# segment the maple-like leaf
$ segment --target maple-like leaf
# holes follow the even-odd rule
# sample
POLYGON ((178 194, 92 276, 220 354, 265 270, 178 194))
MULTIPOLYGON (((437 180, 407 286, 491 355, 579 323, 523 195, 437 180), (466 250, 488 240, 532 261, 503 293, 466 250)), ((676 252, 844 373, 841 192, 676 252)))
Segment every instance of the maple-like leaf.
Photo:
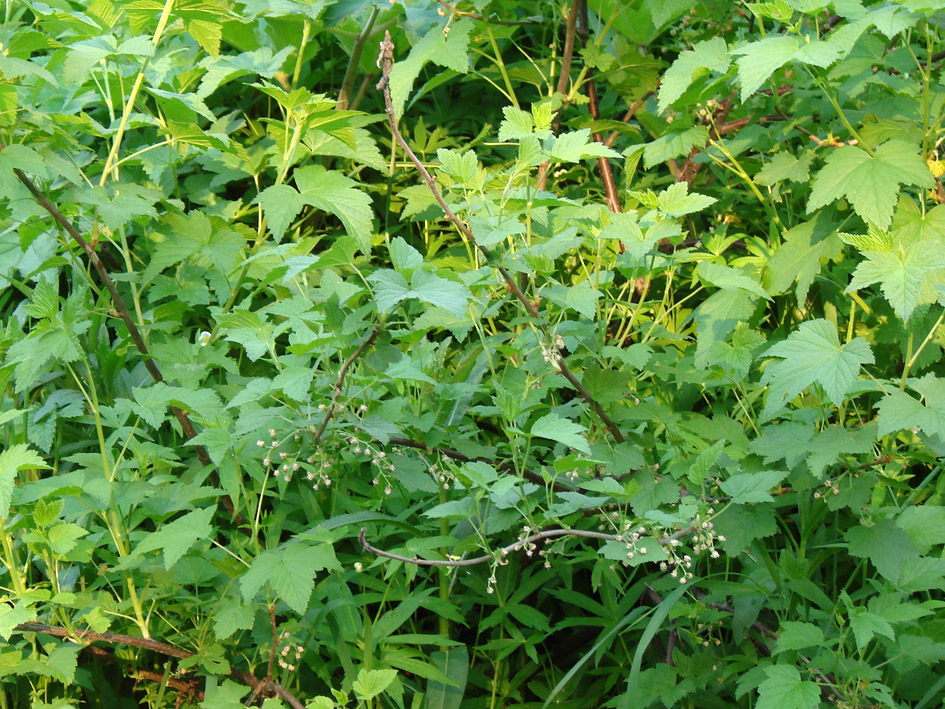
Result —
POLYGON ((788 401, 798 395, 812 384, 816 383, 822 386, 831 402, 838 404, 842 401, 849 387, 857 380, 860 365, 874 362, 873 354, 867 341, 859 337, 841 346, 834 325, 822 318, 804 323, 784 341, 777 343, 767 350, 766 355, 783 359, 779 362, 768 363, 762 381, 771 387, 763 415, 770 417, 788 401))
POLYGON ((845 146, 830 153, 814 180, 807 208, 808 214, 842 197, 848 198, 857 214, 865 221, 886 228, 891 222, 896 201, 902 185, 930 188, 934 186, 934 181, 928 168, 914 146, 902 140, 894 139, 884 143, 875 150, 872 156, 865 150, 856 146, 845 146))

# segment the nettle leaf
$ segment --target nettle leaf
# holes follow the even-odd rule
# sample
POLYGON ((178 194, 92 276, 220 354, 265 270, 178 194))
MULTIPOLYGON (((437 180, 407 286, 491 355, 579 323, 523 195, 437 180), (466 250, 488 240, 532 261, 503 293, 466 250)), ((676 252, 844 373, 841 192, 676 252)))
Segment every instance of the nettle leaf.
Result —
POLYGON ((878 405, 878 435, 883 436, 896 431, 915 429, 933 435, 945 441, 945 381, 936 377, 931 373, 919 379, 909 380, 909 386, 921 394, 924 401, 919 401, 905 392, 893 391, 885 395, 878 405))
POLYGON ((535 126, 534 120, 531 113, 511 106, 505 106, 503 109, 504 120, 501 122, 498 137, 499 141, 506 141, 517 140, 533 134, 535 126))
POLYGON ((457 183, 466 187, 475 187, 481 167, 475 152, 469 149, 461 154, 454 150, 439 148, 436 153, 440 163, 440 171, 456 179, 457 183))
POLYGON ((811 647, 819 647, 824 645, 824 634, 821 628, 811 623, 791 621, 782 621, 779 630, 774 654, 792 650, 799 650, 811 647))
POLYGON ((397 671, 393 669, 369 670, 361 669, 356 680, 352 683, 352 688, 359 700, 363 702, 366 702, 380 694, 389 687, 396 677, 397 671))
POLYGON ((736 63, 738 68, 738 78, 741 84, 741 101, 745 102, 771 75, 775 71, 793 58, 799 46, 799 40, 792 36, 774 36, 753 42, 743 47, 733 50, 732 54, 740 55, 736 63))
POLYGON ((694 81, 711 72, 724 73, 729 69, 730 61, 725 40, 719 37, 694 44, 691 50, 683 50, 663 76, 658 93, 658 112, 662 113, 681 96, 694 81))
POLYGON ((389 312, 402 301, 414 298, 446 310, 458 316, 464 315, 471 294, 463 284, 440 277, 428 271, 420 269, 415 270, 409 284, 402 274, 390 269, 381 269, 369 275, 367 280, 374 286, 375 302, 380 312, 389 312))
POLYGON ((648 169, 667 160, 689 155, 693 148, 702 148, 707 144, 709 137, 708 127, 700 125, 687 127, 681 125, 677 128, 674 123, 665 134, 646 145, 643 151, 644 166, 648 169))
POLYGON ((277 239, 281 239, 288 227, 305 205, 305 201, 296 189, 289 185, 281 184, 272 185, 259 193, 254 202, 259 204, 267 221, 270 232, 277 239))
POLYGON ((813 220, 797 225, 783 234, 782 241, 766 264, 763 282, 765 287, 769 292, 777 294, 785 291, 796 282, 795 293, 798 303, 803 303, 816 276, 820 273, 822 261, 826 259, 837 259, 842 253, 842 243, 836 232, 833 222, 825 212, 819 212, 813 220))
POLYGON ((897 581, 903 561, 910 557, 917 557, 918 553, 907 534, 892 521, 887 519, 882 519, 870 526, 858 525, 843 533, 848 545, 849 553, 854 556, 868 558, 883 577, 891 581, 897 581))
POLYGON ((177 519, 161 526, 159 530, 146 536, 135 549, 133 554, 137 555, 160 549, 164 550, 164 561, 165 569, 169 570, 194 544, 203 539, 209 539, 213 531, 211 522, 216 506, 192 511, 177 519))
POLYGON ((591 451, 585 435, 586 429, 578 423, 562 418, 554 413, 549 413, 536 421, 531 427, 530 435, 552 440, 590 455, 591 451))
POLYGON ((565 162, 577 162, 586 158, 597 158, 601 157, 612 158, 621 157, 620 153, 606 146, 590 139, 590 129, 580 129, 551 138, 545 141, 544 148, 550 159, 565 162))
POLYGON ((0 452, 0 518, 8 518, 12 499, 12 494, 17 472, 23 469, 44 469, 48 467, 38 453, 34 451, 26 443, 18 443, 0 452))
POLYGON ((312 544, 295 541, 278 550, 264 552, 255 558, 250 567, 239 579, 241 593, 244 602, 248 603, 264 585, 268 584, 272 591, 286 602, 293 611, 300 615, 305 614, 314 584, 315 572, 325 569, 337 570, 341 568, 337 561, 332 546, 326 543, 312 544))
POLYGON ((373 214, 370 197, 366 194, 363 186, 339 172, 327 170, 319 165, 311 165, 295 170, 294 178, 304 203, 337 216, 349 234, 357 239, 362 253, 370 254, 373 229, 373 214))
POLYGON ((780 664, 767 667, 763 670, 767 678, 758 687, 759 699, 755 705, 756 709, 815 709, 820 706, 820 688, 815 682, 802 680, 799 672, 793 665, 780 664))
POLYGON ((423 67, 431 61, 440 66, 465 74, 469 69, 469 60, 467 55, 469 35, 474 26, 472 21, 465 17, 451 24, 448 35, 444 34, 442 26, 434 27, 412 48, 407 58, 397 62, 394 66, 389 77, 391 98, 393 104, 395 118, 399 119, 402 115, 406 101, 415 81, 423 67))
POLYGON ((865 221, 887 228, 892 220, 893 212, 901 186, 908 185, 923 188, 932 188, 935 181, 914 145, 894 138, 875 149, 873 157, 858 146, 845 146, 831 152, 814 180, 807 207, 808 214, 842 197, 848 198, 857 214, 865 221))
POLYGON ((809 176, 809 169, 815 152, 808 150, 798 157, 786 151, 775 153, 759 172, 752 178, 756 184, 768 186, 781 181, 788 181, 800 183, 807 183, 809 176))
POLYGON ((760 284, 743 271, 735 268, 707 261, 702 261, 696 270, 700 278, 718 287, 728 290, 739 288, 771 301, 771 298, 760 284))
POLYGON ((658 195, 658 210, 670 217, 675 218, 699 211, 715 203, 717 199, 697 193, 688 194, 688 183, 684 181, 673 184, 658 195))
POLYGON ((784 358, 779 362, 768 362, 761 383, 770 387, 763 416, 770 417, 788 402, 814 383, 822 385, 831 403, 839 404, 852 384, 857 380, 861 364, 873 364, 874 358, 868 342, 859 337, 841 346, 834 325, 822 318, 804 323, 785 340, 774 345, 765 352, 767 356, 784 358))
POLYGON ((787 475, 786 471, 773 470, 756 473, 745 473, 734 475, 719 484, 723 491, 730 495, 734 504, 741 504, 773 501, 773 498, 768 491, 782 481, 787 475))
POLYGON ((937 296, 928 278, 945 270, 945 242, 937 240, 923 240, 904 246, 899 246, 889 251, 877 251, 869 250, 861 252, 867 258, 858 265, 845 292, 850 293, 878 282, 884 296, 902 320, 907 322, 918 304, 935 302, 937 296))

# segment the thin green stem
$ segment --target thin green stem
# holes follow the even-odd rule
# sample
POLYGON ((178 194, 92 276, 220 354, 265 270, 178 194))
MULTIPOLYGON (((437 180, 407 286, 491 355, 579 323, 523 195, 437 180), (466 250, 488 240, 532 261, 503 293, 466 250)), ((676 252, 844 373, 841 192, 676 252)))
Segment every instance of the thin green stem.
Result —
MULTIPOLYGON (((129 96, 124 105, 122 117, 114 138, 99 182, 100 186, 104 186, 114 167, 128 122, 135 106, 136 100, 144 79, 144 74, 148 64, 148 58, 145 58, 137 74, 129 96)), ((175 0, 166 0, 152 39, 152 45, 156 47, 165 31, 175 0)))
POLYGON ((351 91, 354 84, 363 50, 372 35, 375 21, 379 13, 378 6, 372 6, 370 14, 352 49, 352 53, 346 69, 338 99, 338 109, 345 109, 349 106, 351 91))

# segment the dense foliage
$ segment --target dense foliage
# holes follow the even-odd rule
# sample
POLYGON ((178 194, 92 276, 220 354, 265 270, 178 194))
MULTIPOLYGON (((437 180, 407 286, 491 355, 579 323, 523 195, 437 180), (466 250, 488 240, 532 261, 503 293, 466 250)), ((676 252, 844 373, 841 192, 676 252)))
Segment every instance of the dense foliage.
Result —
POLYGON ((0 707, 543 707, 933 707, 945 700, 945 365, 945 193, 937 148, 945 135, 945 5, 938 0, 778 0, 752 3, 679 0, 582 0, 548 3, 489 0, 17 0, 4 3, 0 47, 0 707))

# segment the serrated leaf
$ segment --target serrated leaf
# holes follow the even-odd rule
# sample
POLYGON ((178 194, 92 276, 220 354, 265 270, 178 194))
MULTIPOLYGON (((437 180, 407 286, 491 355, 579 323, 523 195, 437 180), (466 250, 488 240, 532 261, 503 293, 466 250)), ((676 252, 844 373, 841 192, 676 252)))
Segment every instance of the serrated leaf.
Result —
POLYGON ((857 649, 862 651, 877 633, 895 641, 895 635, 890 623, 878 615, 857 606, 850 615, 850 627, 854 634, 857 649))
POLYGON ((873 156, 858 146, 845 146, 831 152, 814 180, 807 208, 808 213, 843 197, 848 198, 857 214, 865 221, 886 228, 891 222, 897 197, 903 184, 931 189, 934 181, 926 165, 914 146, 903 141, 894 139, 883 144, 876 149, 873 156))
POLYGON ((758 687, 759 699, 755 705, 756 709, 817 709, 820 705, 820 688, 815 682, 802 680, 799 672, 793 665, 778 665, 768 666, 764 671, 767 678, 758 687))
POLYGON ((658 111, 662 113, 683 94, 690 85, 703 74, 710 72, 725 73, 728 69, 730 61, 725 40, 719 37, 694 44, 691 50, 683 50, 663 76, 658 93, 658 111))
POLYGON ((470 187, 474 186, 479 173, 480 167, 476 154, 473 150, 467 150, 461 154, 454 150, 439 148, 436 153, 440 163, 440 171, 455 178, 460 185, 470 187))
POLYGON ((740 56, 736 63, 738 67, 738 78, 741 85, 740 101, 744 102, 770 77, 772 73, 794 57, 799 45, 798 40, 791 36, 774 36, 753 42, 732 52, 740 56))
POLYGON ((517 140, 530 135, 534 132, 535 123, 532 114, 512 106, 504 106, 503 111, 504 119, 501 123, 498 138, 501 141, 517 140))
POLYGON ((799 650, 811 647, 821 647, 824 643, 824 632, 817 626, 807 622, 787 621, 782 621, 779 630, 776 646, 773 655, 790 650, 799 650))
POLYGON ((306 203, 298 191, 288 184, 270 185, 258 195, 254 201, 259 204, 267 221, 270 232, 278 241, 284 235, 285 231, 301 210, 306 203))
POLYGON ((823 319, 805 322, 785 340, 772 346, 765 354, 769 356, 782 358, 781 362, 768 362, 761 383, 770 387, 764 415, 771 415, 815 382, 821 385, 832 403, 837 404, 841 403, 847 391, 857 379, 862 364, 872 364, 874 360, 869 344, 862 338, 857 338, 841 346, 834 325, 823 319))
POLYGON ((675 218, 699 211, 717 202, 715 198, 697 193, 688 194, 688 183, 684 181, 675 183, 661 192, 658 197, 658 209, 667 216, 675 218))
POLYGON ((304 203, 337 216, 344 226, 348 234, 356 238, 363 254, 370 254, 373 230, 373 214, 370 197, 366 194, 363 186, 337 171, 327 170, 319 165, 311 165, 295 170, 294 178, 304 203))
POLYGON ((40 469, 48 468, 40 456, 25 443, 18 443, 0 452, 0 518, 4 519, 8 517, 12 500, 12 494, 17 472, 25 468, 40 469))
POLYGON ((768 186, 781 181, 804 183, 808 182, 810 164, 815 154, 811 151, 806 151, 799 157, 783 150, 775 154, 753 178, 756 184, 768 186))
POLYGON ((766 289, 775 294, 784 292, 796 281, 795 294, 799 303, 805 302, 811 285, 821 270, 821 262, 825 259, 835 259, 842 254, 842 245, 836 233, 834 224, 824 212, 820 212, 813 220, 797 225, 783 234, 782 241, 766 264, 763 282, 766 289))
POLYGON ((761 285, 744 272, 735 268, 703 260, 698 266, 697 273, 703 279, 716 286, 727 290, 742 289, 768 300, 772 299, 761 285))
POLYGON ((163 548, 165 569, 169 570, 193 545, 202 539, 210 539, 212 532, 211 521, 216 509, 215 506, 192 511, 177 519, 162 526, 159 530, 148 535, 138 544, 133 553, 138 555, 163 548))
POLYGON ((883 519, 870 526, 856 525, 843 534, 848 544, 849 553, 854 556, 868 558, 883 577, 890 581, 896 581, 905 558, 919 556, 907 534, 890 520, 883 519))
POLYGON ((919 392, 923 398, 921 402, 904 392, 892 391, 885 395, 878 405, 878 435, 883 436, 896 431, 914 429, 936 436, 945 441, 945 381, 930 374, 918 380, 910 380, 910 387, 919 392))
POLYGON ((580 129, 572 132, 565 133, 547 140, 544 147, 550 159, 565 162, 578 162, 583 159, 603 157, 612 158, 621 157, 620 153, 598 142, 591 140, 589 129, 580 129))
POLYGON ((935 241, 921 241, 890 251, 864 251, 865 260, 858 265, 845 292, 847 293, 879 283, 882 293, 901 319, 907 322, 919 302, 928 303, 936 301, 936 296, 932 288, 924 288, 929 277, 945 269, 945 242, 935 241))
POLYGON ((536 421, 531 427, 530 435, 548 439, 558 442, 587 454, 590 455, 590 447, 584 435, 586 430, 583 426, 567 419, 563 419, 554 413, 549 413, 536 421))
POLYGON ((330 544, 309 544, 295 541, 288 544, 282 549, 264 552, 255 558, 250 567, 240 578, 240 588, 243 600, 248 603, 265 584, 269 585, 273 592, 285 601, 291 609, 300 615, 305 614, 314 584, 315 573, 321 569, 339 570, 339 566, 330 544))
POLYGON ((431 28, 418 43, 413 46, 406 59, 399 61, 394 65, 389 78, 391 98, 394 109, 394 116, 398 119, 402 116, 405 103, 415 81, 423 67, 431 61, 440 66, 462 73, 469 72, 469 62, 467 51, 470 33, 474 24, 465 17, 452 23, 448 35, 444 35, 443 28, 439 26, 431 28))
POLYGON ((669 131, 645 146, 643 153, 644 166, 648 169, 667 160, 689 155, 693 148, 703 148, 707 143, 709 138, 708 127, 700 125, 687 128, 683 126, 676 128, 671 127, 669 131))
POLYGON ((396 677, 397 671, 392 669, 372 670, 361 669, 356 680, 353 682, 352 687, 359 700, 365 702, 380 694, 389 687, 396 677))
POLYGON ((720 486, 724 492, 732 497, 732 503, 739 504, 766 502, 774 500, 768 491, 782 481, 787 475, 786 471, 773 470, 756 473, 743 473, 734 475, 722 482, 720 486))
POLYGON ((435 275, 425 270, 415 269, 409 286, 403 275, 390 269, 381 269, 367 277, 374 287, 375 301, 380 312, 389 312, 400 302, 408 299, 415 298, 444 309, 456 315, 463 315, 470 295, 468 289, 462 284, 435 275))

